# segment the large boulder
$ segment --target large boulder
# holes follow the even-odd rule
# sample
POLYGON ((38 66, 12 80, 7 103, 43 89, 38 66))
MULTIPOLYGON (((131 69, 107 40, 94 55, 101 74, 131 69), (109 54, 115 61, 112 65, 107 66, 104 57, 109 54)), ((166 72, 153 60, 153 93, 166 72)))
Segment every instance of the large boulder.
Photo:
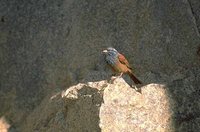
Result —
POLYGON ((167 90, 164 85, 151 84, 141 87, 141 93, 137 92, 134 88, 132 88, 122 79, 116 79, 113 84, 107 83, 106 81, 92 82, 87 84, 81 83, 71 87, 50 97, 47 97, 28 117, 26 122, 21 130, 26 131, 43 131, 47 132, 58 131, 81 132, 90 131, 101 131, 105 132, 112 131, 118 132, 125 131, 151 131, 149 132, 156 131, 160 132, 163 131, 168 131, 173 129, 171 125, 172 117, 171 117, 173 113, 170 108, 170 99, 168 96, 167 90))

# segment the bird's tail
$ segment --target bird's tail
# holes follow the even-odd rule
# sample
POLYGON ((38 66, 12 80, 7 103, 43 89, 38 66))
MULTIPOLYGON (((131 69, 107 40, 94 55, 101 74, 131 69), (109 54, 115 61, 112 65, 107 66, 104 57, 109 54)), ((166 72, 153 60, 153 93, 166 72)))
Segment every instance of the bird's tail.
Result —
POLYGON ((132 72, 128 72, 128 74, 132 80, 133 80, 135 84, 142 84, 142 83, 139 79, 138 80, 132 72))

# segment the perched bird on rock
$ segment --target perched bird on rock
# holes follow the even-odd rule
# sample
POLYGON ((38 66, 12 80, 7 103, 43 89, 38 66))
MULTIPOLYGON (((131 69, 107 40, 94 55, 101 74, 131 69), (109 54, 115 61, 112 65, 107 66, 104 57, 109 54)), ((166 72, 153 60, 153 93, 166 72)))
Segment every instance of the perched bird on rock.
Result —
POLYGON ((105 55, 105 59, 109 66, 111 66, 111 67, 116 74, 116 72, 121 74, 120 75, 119 77, 121 77, 123 74, 124 73, 129 75, 132 80, 133 80, 135 84, 142 84, 140 80, 136 78, 134 74, 133 73, 132 69, 129 64, 127 60, 124 56, 125 55, 120 54, 117 50, 111 47, 110 47, 105 50, 103 50, 103 52, 105 55))

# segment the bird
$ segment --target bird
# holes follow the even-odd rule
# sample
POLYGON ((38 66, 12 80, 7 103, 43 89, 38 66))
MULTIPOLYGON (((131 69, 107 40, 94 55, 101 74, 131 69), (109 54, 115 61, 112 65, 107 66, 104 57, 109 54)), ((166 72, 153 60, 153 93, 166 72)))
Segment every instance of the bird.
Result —
POLYGON ((133 71, 129 63, 125 57, 125 56, 120 53, 114 48, 112 47, 108 47, 108 48, 102 51, 105 55, 105 59, 107 63, 115 73, 120 73, 119 77, 122 77, 123 74, 128 74, 130 78, 134 81, 135 84, 142 84, 142 83, 133 73, 133 71))

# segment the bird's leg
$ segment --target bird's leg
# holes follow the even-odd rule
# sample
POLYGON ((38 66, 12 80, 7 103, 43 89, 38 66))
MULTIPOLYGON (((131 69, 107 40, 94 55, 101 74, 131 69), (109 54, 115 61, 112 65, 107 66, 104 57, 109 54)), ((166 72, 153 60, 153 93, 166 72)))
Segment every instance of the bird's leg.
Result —
POLYGON ((121 78, 123 74, 123 73, 122 71, 118 77, 119 78, 121 78))
POLYGON ((110 83, 111 82, 112 84, 117 77, 117 73, 113 73, 111 77, 110 83))

